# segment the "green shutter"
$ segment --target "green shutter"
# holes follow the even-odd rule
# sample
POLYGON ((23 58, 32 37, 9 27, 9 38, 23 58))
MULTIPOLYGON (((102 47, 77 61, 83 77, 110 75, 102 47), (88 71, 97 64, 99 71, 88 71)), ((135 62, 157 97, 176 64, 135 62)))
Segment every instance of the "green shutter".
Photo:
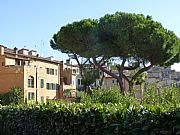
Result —
POLYGON ((44 88, 44 79, 41 79, 41 83, 40 84, 41 88, 44 88))

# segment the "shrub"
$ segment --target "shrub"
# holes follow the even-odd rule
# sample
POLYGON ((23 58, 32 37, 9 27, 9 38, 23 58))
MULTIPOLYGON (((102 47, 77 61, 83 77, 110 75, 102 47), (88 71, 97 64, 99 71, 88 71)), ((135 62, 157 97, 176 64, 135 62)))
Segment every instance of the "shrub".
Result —
POLYGON ((85 92, 79 92, 77 95, 78 100, 79 98, 79 102, 83 103, 87 102, 96 103, 119 103, 124 96, 122 96, 119 90, 115 88, 113 88, 109 90, 108 89, 100 90, 101 89, 93 90, 91 94, 92 95, 89 95, 85 92))
POLYGON ((56 102, 49 102, 46 104, 40 104, 18 105, 0 106, 0 134, 4 135, 19 134, 40 134, 47 135, 51 134, 68 135, 77 135, 82 134, 87 135, 92 134, 105 135, 147 135, 151 134, 156 135, 169 135, 173 134, 176 135, 180 134, 180 102, 179 96, 178 89, 174 88, 165 88, 161 89, 160 93, 153 92, 157 90, 155 87, 150 87, 146 90, 142 99, 137 99, 131 96, 124 96, 114 89, 111 91, 106 90, 104 91, 96 90, 98 91, 93 91, 91 96, 89 96, 85 93, 81 92, 79 93, 80 101, 84 103, 72 103, 60 101, 56 102))
POLYGON ((0 96, 1 104, 4 105, 14 104, 23 103, 23 91, 19 88, 12 88, 10 91, 4 94, 1 94, 0 96))
POLYGON ((109 90, 107 89, 103 90, 97 89, 99 90, 93 90, 91 95, 86 94, 88 93, 83 92, 79 92, 77 95, 77 102, 84 103, 90 102, 91 103, 120 103, 126 106, 129 106, 129 104, 140 105, 142 105, 146 107, 152 108, 156 106, 162 107, 160 108, 163 109, 168 109, 170 110, 175 109, 178 107, 180 107, 180 96, 178 88, 174 87, 164 88, 159 88, 155 86, 151 85, 149 85, 145 90, 142 98, 137 98, 131 95, 130 94, 125 96, 121 94, 119 90, 115 88, 113 88, 109 90))
POLYGON ((175 87, 169 87, 159 88, 155 86, 148 86, 145 90, 143 98, 141 100, 141 104, 144 106, 151 106, 149 107, 158 106, 162 108, 160 109, 167 109, 171 110, 176 108, 179 107, 180 103, 180 98, 179 89, 175 87))
POLYGON ((146 135, 152 134, 157 135, 162 134, 160 135, 179 134, 180 132, 180 108, 170 112, 161 112, 159 113, 155 110, 148 109, 142 106, 137 106, 131 103, 128 107, 123 105, 120 103, 114 104, 110 103, 106 104, 94 103, 61 103, 50 103, 46 105, 36 105, 38 104, 24 106, 22 105, 16 106, 18 105, 0 107, 0 134, 5 135, 17 134, 21 134, 30 135, 30 134, 37 135, 49 135, 53 134, 64 135, 98 135, 134 135, 136 134, 141 135, 146 135))

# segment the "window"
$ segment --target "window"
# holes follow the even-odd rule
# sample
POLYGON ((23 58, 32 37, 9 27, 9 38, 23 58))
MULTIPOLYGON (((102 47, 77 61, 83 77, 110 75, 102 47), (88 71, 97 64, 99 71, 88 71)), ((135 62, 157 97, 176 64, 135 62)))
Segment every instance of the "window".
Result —
POLYGON ((75 74, 76 73, 76 69, 73 69, 73 73, 75 74))
POLYGON ((54 75, 54 69, 51 69, 51 73, 49 74, 54 75))
POLYGON ((47 74, 50 74, 50 69, 48 68, 46 68, 47 74))
POLYGON ((46 83, 46 86, 47 90, 56 90, 56 84, 54 83, 46 83))
POLYGON ((52 90, 52 83, 49 83, 49 90, 52 90))
POLYGON ((114 80, 112 80, 113 85, 114 84, 114 80))
POLYGON ((44 103, 44 98, 45 97, 41 96, 41 103, 44 103))
MULTIPOLYGON (((51 68, 46 68, 47 72, 46 73, 51 75, 54 75, 55 73, 54 69, 51 68)), ((58 71, 56 70, 56 72, 58 71)), ((57 73, 56 74, 57 74, 57 73)))
POLYGON ((51 85, 52 90, 54 90, 54 84, 52 82, 51 85))
POLYGON ((28 87, 30 88, 34 88, 34 77, 33 76, 29 76, 28 79, 28 87))
POLYGON ((52 90, 56 90, 56 84, 54 83, 50 84, 52 85, 52 90))
POLYGON ((15 64, 17 65, 21 65, 21 60, 17 59, 15 59, 15 64))
POLYGON ((55 75, 57 75, 57 69, 55 69, 55 75))
POLYGON ((40 82, 40 87, 43 88, 44 88, 44 79, 41 79, 40 82))
POLYGON ((79 78, 78 80, 78 85, 82 84, 81 83, 81 80, 79 78))
POLYGON ((34 92, 28 92, 28 100, 33 100, 34 98, 34 92))
POLYGON ((50 90, 48 89, 50 89, 50 84, 48 83, 46 83, 46 89, 50 90))

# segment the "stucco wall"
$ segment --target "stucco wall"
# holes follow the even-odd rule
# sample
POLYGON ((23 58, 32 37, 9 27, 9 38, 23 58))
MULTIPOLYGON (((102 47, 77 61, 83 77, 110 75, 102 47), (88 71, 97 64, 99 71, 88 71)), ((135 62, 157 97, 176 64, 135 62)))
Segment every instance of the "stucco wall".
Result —
POLYGON ((44 97, 44 101, 46 101, 46 99, 52 99, 56 98, 56 90, 47 90, 46 85, 46 83, 50 83, 59 84, 59 78, 60 80, 59 73, 58 64, 48 63, 40 61, 31 61, 29 65, 24 66, 25 70, 24 81, 24 88, 26 92, 26 97, 28 96, 28 92, 34 92, 36 98, 36 69, 37 71, 37 100, 40 101, 41 101, 41 97, 44 97), (33 76, 34 78, 34 88, 29 88, 28 85, 28 78, 29 76, 33 76), (54 69, 54 75, 47 74, 47 68, 51 68, 54 69), (41 79, 44 79, 44 86, 43 88, 39 87, 41 86, 41 79), (57 74, 55 74, 55 70, 57 70, 57 74))

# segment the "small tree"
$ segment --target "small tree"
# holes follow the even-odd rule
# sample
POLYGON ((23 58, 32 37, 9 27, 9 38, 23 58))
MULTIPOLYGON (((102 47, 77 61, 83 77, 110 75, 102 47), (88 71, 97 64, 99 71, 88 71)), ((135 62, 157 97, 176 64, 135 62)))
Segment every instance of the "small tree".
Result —
POLYGON ((10 90, 10 91, 4 94, 2 94, 1 93, 0 98, 2 101, 1 101, 3 105, 14 104, 23 103, 24 99, 23 101, 23 90, 22 90, 19 88, 13 88, 11 89, 10 90))

